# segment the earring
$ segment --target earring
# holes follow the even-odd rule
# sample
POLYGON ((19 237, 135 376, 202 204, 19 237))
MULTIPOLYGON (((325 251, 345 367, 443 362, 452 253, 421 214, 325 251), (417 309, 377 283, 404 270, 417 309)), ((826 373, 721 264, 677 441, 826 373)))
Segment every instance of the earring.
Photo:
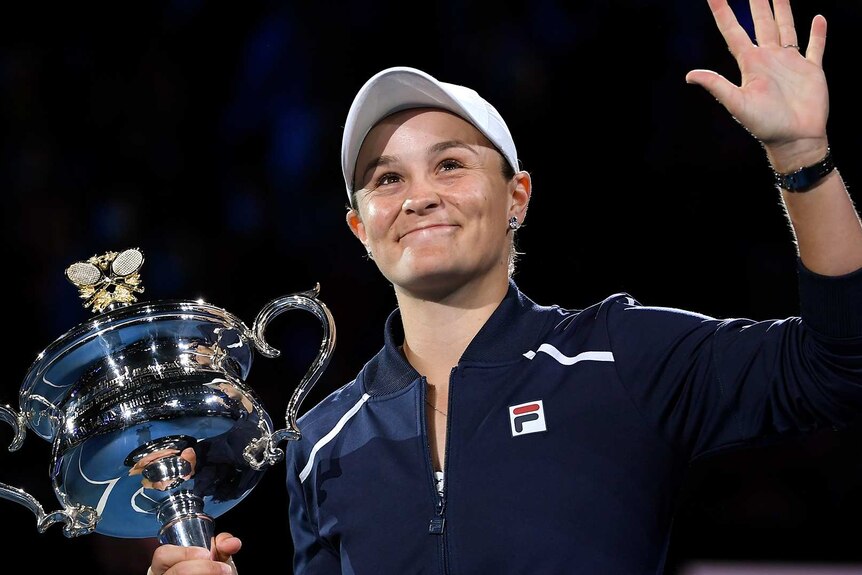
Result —
POLYGON ((512 230, 516 230, 519 229, 521 225, 518 220, 517 216, 513 216, 509 219, 508 223, 508 227, 512 230))
POLYGON ((370 260, 374 260, 373 255, 370 247, 366 246, 367 256, 367 258, 370 260))

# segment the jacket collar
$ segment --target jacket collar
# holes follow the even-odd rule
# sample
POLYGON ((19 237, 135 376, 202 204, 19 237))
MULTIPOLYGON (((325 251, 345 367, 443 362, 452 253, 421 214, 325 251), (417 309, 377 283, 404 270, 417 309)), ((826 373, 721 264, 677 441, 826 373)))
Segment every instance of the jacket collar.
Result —
MULTIPOLYGON (((535 344, 540 333, 546 329, 547 321, 556 321, 547 314, 532 313, 545 308, 536 304, 520 291, 511 277, 507 292, 502 301, 468 346, 459 363, 497 363, 513 361, 535 344)), ((361 375, 363 387, 372 396, 383 395, 403 389, 421 376, 407 361, 400 349, 404 336, 400 310, 396 308, 387 318, 384 330, 384 347, 362 370, 361 375)))

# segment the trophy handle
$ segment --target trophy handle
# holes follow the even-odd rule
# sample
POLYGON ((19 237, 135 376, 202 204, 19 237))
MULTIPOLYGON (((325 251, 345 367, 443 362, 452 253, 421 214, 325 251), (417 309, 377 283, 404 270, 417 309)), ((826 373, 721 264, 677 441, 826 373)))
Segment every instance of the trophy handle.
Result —
POLYGON ((298 440, 302 435, 296 423, 299 407, 328 364, 336 341, 334 320, 327 306, 317 298, 320 288, 319 282, 312 290, 277 298, 266 304, 259 312, 251 328, 253 341, 259 352, 265 356, 273 358, 280 356, 280 351, 272 347, 265 341, 264 332, 270 321, 285 311, 292 309, 303 309, 312 313, 320 320, 323 330, 320 348, 315 359, 290 397, 285 414, 286 428, 274 432, 251 442, 245 449, 244 458, 255 470, 279 462, 284 452, 276 447, 282 440, 298 440))
MULTIPOLYGON (((90 533, 94 530, 99 518, 96 510, 87 506, 77 505, 50 513, 45 513, 43 508, 37 499, 22 489, 8 485, 0 482, 0 497, 4 498, 22 505, 31 510, 37 518, 37 530, 42 533, 53 524, 61 521, 65 523, 64 533, 68 538, 90 533)), ((0 419, 12 426, 15 432, 14 438, 8 449, 13 452, 21 448, 26 434, 26 422, 25 417, 7 405, 0 405, 0 419)))

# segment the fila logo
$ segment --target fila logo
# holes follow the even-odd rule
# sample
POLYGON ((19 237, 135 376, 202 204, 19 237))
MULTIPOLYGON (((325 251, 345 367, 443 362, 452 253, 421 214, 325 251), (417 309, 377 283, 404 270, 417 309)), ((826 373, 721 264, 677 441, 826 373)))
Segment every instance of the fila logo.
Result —
POLYGON ((508 407, 509 413, 511 429, 513 437, 533 433, 547 431, 542 400, 539 400, 508 407))

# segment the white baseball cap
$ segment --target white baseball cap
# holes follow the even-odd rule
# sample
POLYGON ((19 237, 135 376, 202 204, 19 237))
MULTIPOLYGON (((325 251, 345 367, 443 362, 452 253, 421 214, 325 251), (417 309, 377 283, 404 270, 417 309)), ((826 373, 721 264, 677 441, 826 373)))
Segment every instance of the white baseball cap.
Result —
POLYGON ((352 206, 352 192, 356 161, 362 144, 369 131, 382 119, 396 112, 411 108, 426 107, 442 108, 458 115, 471 123, 495 145, 515 171, 519 171, 516 148, 510 132, 504 120, 495 108, 475 91, 464 86, 442 82, 422 71, 412 67, 391 67, 378 72, 365 83, 355 97, 347 115, 343 134, 341 154, 342 169, 349 201, 352 206))

